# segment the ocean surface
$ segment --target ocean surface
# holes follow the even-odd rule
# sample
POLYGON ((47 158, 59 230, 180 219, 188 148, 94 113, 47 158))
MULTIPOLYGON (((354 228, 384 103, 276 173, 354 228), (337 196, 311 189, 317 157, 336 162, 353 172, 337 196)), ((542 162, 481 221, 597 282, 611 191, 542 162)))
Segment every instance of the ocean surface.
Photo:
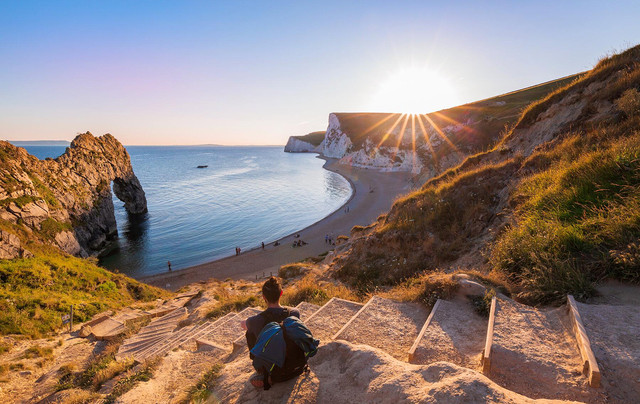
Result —
MULTIPOLYGON (((314 223, 337 209, 349 199, 352 191, 348 181, 341 176, 322 168, 324 161, 312 154, 283 152, 283 147, 152 146, 127 146, 133 168, 146 193, 149 213, 140 218, 129 217, 121 202, 113 196, 119 236, 111 253, 100 259, 100 264, 109 269, 116 269, 131 276, 138 277, 167 271, 167 261, 171 261, 174 270, 235 254, 235 246, 247 250, 278 239, 314 223), (208 168, 196 168, 206 164, 208 168)), ((65 146, 25 146, 31 154, 41 159, 58 156, 64 152, 65 146)))

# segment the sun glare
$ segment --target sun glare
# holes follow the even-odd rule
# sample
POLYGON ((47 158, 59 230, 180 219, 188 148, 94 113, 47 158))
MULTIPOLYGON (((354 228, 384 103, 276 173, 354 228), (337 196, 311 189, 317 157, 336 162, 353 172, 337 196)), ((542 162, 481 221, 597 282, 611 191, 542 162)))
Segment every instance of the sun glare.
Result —
POLYGON ((448 79, 434 71, 426 68, 412 67, 398 70, 392 74, 384 81, 380 83, 378 90, 373 98, 373 109, 383 112, 397 112, 415 114, 432 112, 457 105, 456 94, 448 79))

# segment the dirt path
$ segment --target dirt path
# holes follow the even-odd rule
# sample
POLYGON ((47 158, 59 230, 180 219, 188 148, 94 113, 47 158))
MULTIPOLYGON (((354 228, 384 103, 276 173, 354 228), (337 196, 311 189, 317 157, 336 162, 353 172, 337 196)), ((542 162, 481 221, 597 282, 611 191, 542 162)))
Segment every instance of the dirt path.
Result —
POLYGON ((333 235, 334 239, 340 235, 349 235, 351 228, 356 225, 366 226, 376 220, 379 215, 389 210, 396 197, 411 191, 410 174, 401 172, 383 172, 352 167, 338 164, 336 160, 328 160, 324 168, 340 174, 349 180, 354 191, 350 201, 333 213, 315 224, 279 240, 280 245, 267 244, 264 250, 255 249, 242 254, 179 270, 141 278, 140 280, 152 285, 174 290, 188 284, 213 278, 222 279, 230 278, 254 280, 277 272, 280 266, 324 253, 332 248, 325 241, 325 234, 333 235), (309 244, 302 247, 292 248, 295 234, 300 234, 300 238, 309 244), (349 207, 349 212, 345 214, 344 207, 349 207))
POLYGON ((490 377, 499 384, 509 389, 532 398, 543 398, 600 402, 598 390, 588 387, 587 378, 582 374, 582 364, 576 340, 572 333, 566 307, 547 310, 540 310, 520 304, 512 300, 499 298, 497 304, 492 352, 491 372, 490 377))
POLYGON ((417 348, 412 363, 421 364, 427 364, 440 361, 444 361, 467 367, 479 371, 482 352, 486 338, 488 319, 477 314, 469 300, 465 297, 460 297, 451 301, 441 300, 436 311, 417 348))
POLYGON ((628 305, 624 306, 582 304, 578 302, 578 307, 599 366, 602 373, 602 385, 610 402, 623 403, 640 402, 640 307, 628 305))
POLYGON ((501 387, 478 372, 447 363, 436 363, 428 365, 413 365, 396 360, 391 356, 364 345, 355 345, 342 341, 335 341, 321 347, 317 355, 309 360, 310 371, 295 379, 275 385, 268 391, 254 389, 248 381, 254 372, 249 358, 245 355, 227 364, 216 384, 212 396, 224 403, 263 403, 267 404, 286 403, 378 403, 382 404, 409 403, 530 403, 535 401, 501 387))

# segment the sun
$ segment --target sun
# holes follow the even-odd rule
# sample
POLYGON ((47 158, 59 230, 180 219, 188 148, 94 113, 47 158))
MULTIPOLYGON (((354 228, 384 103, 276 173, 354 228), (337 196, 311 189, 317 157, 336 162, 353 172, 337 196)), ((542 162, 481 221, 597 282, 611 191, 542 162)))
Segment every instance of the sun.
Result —
POLYGON ((396 112, 412 114, 423 114, 458 105, 455 91, 449 80, 435 71, 427 68, 417 67, 409 67, 400 69, 394 72, 381 82, 372 100, 373 110, 384 112, 396 112))

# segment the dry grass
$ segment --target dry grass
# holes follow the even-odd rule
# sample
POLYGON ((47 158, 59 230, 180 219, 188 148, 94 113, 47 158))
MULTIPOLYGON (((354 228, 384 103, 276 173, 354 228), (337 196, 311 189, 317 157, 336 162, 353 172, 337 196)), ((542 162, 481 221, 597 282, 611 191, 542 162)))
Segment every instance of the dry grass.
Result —
POLYGON ((102 397, 97 393, 79 389, 77 390, 70 391, 68 396, 63 399, 59 404, 84 404, 95 403, 102 397))
POLYGON ((211 390, 214 388, 216 380, 217 380, 225 365, 221 363, 216 363, 200 379, 189 391, 185 403, 206 403, 211 394, 211 390))
POLYGON ((285 288, 281 301, 282 304, 288 306, 295 306, 304 301, 318 305, 322 305, 333 297, 356 301, 361 301, 350 289, 343 285, 319 280, 315 275, 308 275, 295 283, 285 288))
POLYGON ((299 263, 286 264, 281 267, 278 272, 278 276, 283 279, 289 279, 297 277, 308 273, 312 271, 315 267, 313 262, 297 262, 299 263))
POLYGON ((130 369, 134 366, 134 362, 133 358, 128 358, 118 361, 113 361, 109 363, 104 369, 97 371, 92 380, 92 385, 95 390, 99 389, 102 385, 102 384, 120 374, 130 369))
POLYGON ((139 382, 144 382, 150 380, 153 376, 153 374, 160 365, 161 360, 160 358, 156 358, 144 363, 139 370, 128 375, 120 379, 114 386, 112 391, 104 400, 104 404, 110 404, 116 401, 117 398, 134 388, 139 382))
POLYGON ((459 283, 454 279, 454 275, 438 271, 421 274, 408 279, 400 283, 386 291, 376 293, 380 296, 400 301, 417 302, 424 304, 428 307, 432 307, 438 299, 447 299, 451 298, 459 287, 459 283))
POLYGON ((265 306, 263 299, 256 293, 247 293, 243 292, 234 294, 229 293, 228 289, 221 289, 219 294, 214 297, 218 300, 218 302, 215 307, 206 314, 207 319, 216 319, 230 312, 239 311, 247 307, 252 307, 256 306, 263 307, 265 306))
POLYGON ((50 347, 42 347, 36 344, 26 349, 22 355, 21 354, 21 359, 29 359, 38 358, 53 359, 53 349, 50 347))

